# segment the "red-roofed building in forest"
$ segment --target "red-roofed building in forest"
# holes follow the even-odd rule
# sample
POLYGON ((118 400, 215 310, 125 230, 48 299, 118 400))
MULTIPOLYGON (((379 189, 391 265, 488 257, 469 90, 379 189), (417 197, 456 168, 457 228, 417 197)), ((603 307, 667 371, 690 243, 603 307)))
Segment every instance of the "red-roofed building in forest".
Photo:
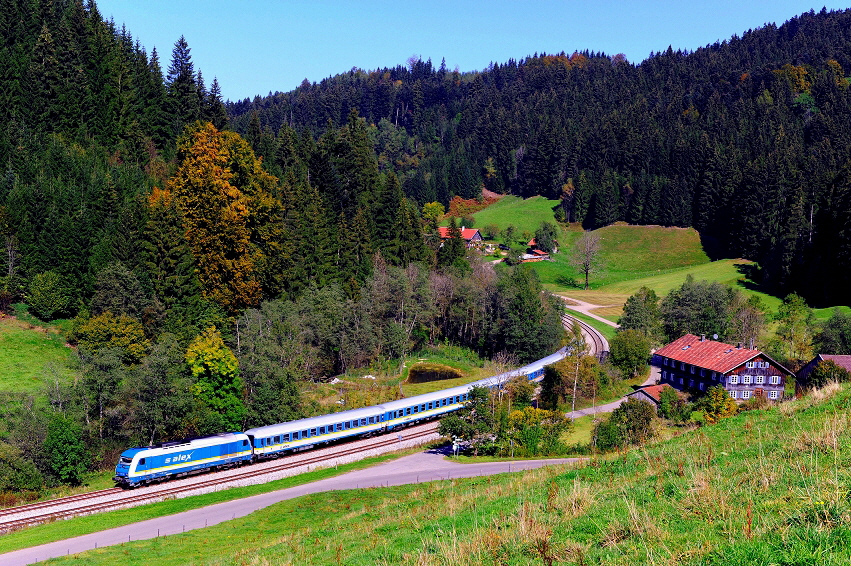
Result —
MULTIPOLYGON (((460 231, 462 239, 464 239, 468 248, 472 247, 484 241, 478 229, 472 228, 466 228, 462 226, 459 231, 460 231)), ((438 231, 441 239, 446 239, 450 238, 450 227, 438 227, 438 231)))
POLYGON ((691 334, 687 334, 655 352, 655 363, 661 367, 661 383, 667 383, 680 390, 703 391, 720 384, 735 400, 746 400, 752 397, 764 396, 772 400, 782 399, 787 379, 793 373, 759 350, 735 346, 691 334))

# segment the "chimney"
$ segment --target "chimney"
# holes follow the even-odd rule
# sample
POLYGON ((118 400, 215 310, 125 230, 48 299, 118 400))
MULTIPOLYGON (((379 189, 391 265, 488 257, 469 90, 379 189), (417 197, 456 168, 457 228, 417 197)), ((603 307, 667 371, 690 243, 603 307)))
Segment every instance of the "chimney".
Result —
POLYGON ((738 342, 737 345, 737 349, 742 349, 742 342, 738 342))
POLYGON ((700 342, 706 341, 705 340, 706 338, 704 334, 703 333, 700 337, 700 342))

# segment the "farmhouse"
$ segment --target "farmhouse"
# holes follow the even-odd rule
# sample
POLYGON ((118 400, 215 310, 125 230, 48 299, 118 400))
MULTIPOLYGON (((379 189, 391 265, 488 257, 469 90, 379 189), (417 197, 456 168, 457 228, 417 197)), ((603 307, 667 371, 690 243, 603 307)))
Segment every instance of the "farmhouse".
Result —
POLYGON ((661 367, 661 382, 680 390, 705 391, 711 386, 722 385, 733 399, 746 400, 752 397, 764 396, 772 400, 782 399, 787 378, 794 374, 759 350, 735 346, 691 334, 687 334, 658 350, 654 355, 654 362, 661 367))
MULTIPOLYGON (((483 239, 478 229, 470 228, 466 228, 462 226, 460 229, 462 239, 464 239, 468 248, 481 244, 483 239)), ((439 227, 438 229, 440 237, 444 240, 450 238, 449 227, 439 227)))

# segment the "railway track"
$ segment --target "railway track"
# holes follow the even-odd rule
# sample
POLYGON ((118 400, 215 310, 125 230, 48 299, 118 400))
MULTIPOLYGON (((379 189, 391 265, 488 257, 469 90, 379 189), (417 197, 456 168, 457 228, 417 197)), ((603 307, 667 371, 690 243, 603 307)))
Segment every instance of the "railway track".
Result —
POLYGON ((600 332, 590 325, 583 321, 577 318, 567 314, 562 314, 562 321, 564 326, 568 327, 574 323, 574 321, 578 323, 583 332, 583 334, 590 338, 589 345, 589 354, 598 358, 602 362, 608 354, 608 343, 606 339, 600 332))
MULTIPOLYGON (((0 512, 0 532, 8 532, 42 523, 105 511, 117 508, 128 507, 188 494, 198 490, 241 481, 294 468, 317 465, 368 450, 396 445, 401 441, 397 436, 401 431, 394 431, 381 436, 377 442, 371 444, 367 447, 361 446, 347 448, 342 444, 343 450, 302 458, 293 458, 304 453, 298 453, 286 458, 276 465, 238 471, 223 477, 207 479, 180 486, 169 486, 142 493, 127 491, 120 488, 114 488, 5 509, 0 512), (118 498, 56 511, 48 511, 52 507, 80 503, 120 493, 127 495, 118 498), (16 519, 2 520, 3 516, 17 515, 33 512, 38 514, 16 519), (37 513, 43 509, 45 513, 37 513)), ((429 436, 437 430, 437 423, 429 423, 429 426, 414 430, 407 429, 403 440, 408 441, 429 436)))

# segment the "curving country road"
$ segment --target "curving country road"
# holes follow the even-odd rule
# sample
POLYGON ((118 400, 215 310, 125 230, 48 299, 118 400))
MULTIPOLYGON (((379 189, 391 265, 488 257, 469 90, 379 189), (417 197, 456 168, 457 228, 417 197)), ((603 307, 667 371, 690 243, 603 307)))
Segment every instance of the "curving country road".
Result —
POLYGON ((21 565, 102 547, 175 534, 217 524, 244 516, 281 501, 319 492, 388 486, 498 474, 561 464, 570 464, 584 459, 580 458, 463 464, 446 460, 445 450, 429 450, 369 468, 295 487, 218 504, 168 516, 140 522, 116 528, 0 555, 0 564, 6 566, 21 565))

